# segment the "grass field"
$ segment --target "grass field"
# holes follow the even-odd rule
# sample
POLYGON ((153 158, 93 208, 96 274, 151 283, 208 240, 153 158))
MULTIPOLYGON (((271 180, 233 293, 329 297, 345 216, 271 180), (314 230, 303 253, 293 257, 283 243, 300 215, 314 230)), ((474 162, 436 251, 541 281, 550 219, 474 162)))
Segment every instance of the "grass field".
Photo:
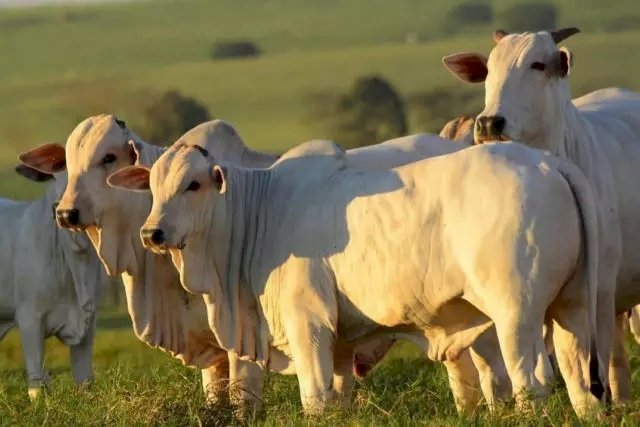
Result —
MULTIPOLYGON (((0 346, 0 425, 163 425, 227 425, 234 423, 230 406, 208 407, 204 405, 198 371, 186 367, 159 351, 148 348, 134 337, 126 314, 108 312, 100 317, 100 330, 95 351, 96 381, 89 390, 77 389, 70 378, 67 349, 54 339, 48 340, 46 363, 53 376, 48 396, 33 403, 28 401, 18 334, 13 331, 0 346)), ((549 401, 533 414, 517 414, 507 405, 491 416, 483 406, 472 417, 464 418, 457 415, 448 387, 446 372, 441 365, 428 362, 411 345, 402 343, 393 348, 387 358, 355 391, 353 408, 347 411, 331 410, 320 419, 308 420, 302 414, 295 377, 269 375, 265 391, 265 411, 247 422, 252 425, 382 425, 573 425, 577 424, 564 389, 558 386, 549 401)), ((607 425, 630 426, 640 423, 640 402, 614 412, 606 421, 607 425)), ((631 360, 634 371, 640 366, 640 347, 634 343, 629 343, 633 355, 631 360)), ((640 393, 640 379, 636 373, 634 377, 634 394, 640 393)))
MULTIPOLYGON (((142 107, 151 96, 171 88, 202 101, 214 116, 232 121, 252 148, 280 151, 310 138, 325 136, 310 114, 315 96, 344 92, 359 75, 381 73, 404 97, 438 88, 450 89, 461 85, 439 64, 442 55, 467 49, 488 52, 492 45, 491 32, 500 23, 466 28, 451 28, 445 15, 459 0, 161 0, 107 5, 48 7, 0 11, 0 196, 27 199, 37 196, 44 187, 27 183, 12 171, 17 153, 44 142, 63 141, 81 119, 100 112, 115 112, 135 130, 142 107), (207 57, 214 40, 235 38, 256 41, 265 54, 256 59, 218 61, 207 57), (417 34, 418 43, 406 43, 408 34, 417 34)), ((18 334, 13 331, 0 345, 0 425, 148 425, 226 425, 233 422, 228 407, 204 408, 198 373, 135 340, 126 314, 103 312, 95 352, 96 382, 89 390, 77 390, 70 379, 66 349, 54 340, 48 342, 47 365, 55 375, 48 396, 32 404, 28 401, 18 334)), ((423 359, 412 346, 398 345, 386 361, 355 391, 352 411, 332 411, 316 421, 302 417, 295 377, 269 376, 266 389, 265 412, 249 423, 263 425, 297 424, 342 425, 572 425, 577 423, 562 387, 542 409, 530 415, 517 414, 507 407, 492 416, 482 407, 471 418, 460 418, 455 411, 444 369, 423 359)), ((575 54, 575 67, 570 78, 575 96, 595 88, 614 85, 639 90, 640 3, 635 0, 565 0, 554 2, 560 10, 560 25, 577 25, 584 31, 566 42, 575 54)), ((612 425, 639 425, 640 402, 626 408, 614 411, 605 423, 612 425)), ((640 365, 640 348, 631 342, 633 369, 640 365)), ((431 124, 411 122, 411 131, 436 130, 431 124)), ((496 14, 516 1, 492 0, 496 14)), ((640 376, 634 375, 634 396, 640 395, 640 376)))

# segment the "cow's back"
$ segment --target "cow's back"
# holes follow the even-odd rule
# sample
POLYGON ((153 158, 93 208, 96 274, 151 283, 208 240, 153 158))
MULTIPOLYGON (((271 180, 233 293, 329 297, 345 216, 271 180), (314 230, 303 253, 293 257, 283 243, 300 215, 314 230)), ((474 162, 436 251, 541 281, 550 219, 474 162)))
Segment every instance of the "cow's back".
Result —
POLYGON ((449 154, 470 146, 465 143, 453 144, 448 140, 442 138, 436 135, 426 133, 401 137, 370 146, 348 150, 346 153, 349 166, 359 170, 368 171, 379 171, 400 166, 427 158, 449 154))

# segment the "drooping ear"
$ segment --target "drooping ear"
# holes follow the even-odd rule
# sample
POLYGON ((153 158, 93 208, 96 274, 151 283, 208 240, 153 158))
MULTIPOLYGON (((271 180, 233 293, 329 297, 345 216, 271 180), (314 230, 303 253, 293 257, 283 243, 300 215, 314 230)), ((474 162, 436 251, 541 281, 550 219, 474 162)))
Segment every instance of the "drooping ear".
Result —
POLYGON ((52 174, 42 172, 25 164, 20 164, 15 167, 15 172, 31 181, 38 182, 45 182, 54 178, 52 174))
POLYGON ((556 44, 566 39, 571 36, 576 34, 580 32, 579 28, 573 27, 568 27, 570 28, 565 28, 557 30, 551 31, 549 33, 552 37, 554 41, 556 44))
POLYGON ((21 154, 18 157, 21 162, 35 169, 48 174, 54 174, 62 171, 66 169, 65 148, 59 144, 53 143, 48 143, 21 154))
POLYGON ((128 142, 131 162, 132 165, 136 165, 140 161, 141 157, 142 146, 134 140, 129 138, 128 142))
POLYGON ((149 180, 150 170, 143 166, 128 166, 114 173, 107 178, 107 182, 111 187, 133 191, 145 192, 149 190, 149 180))
POLYGON ((464 52, 462 53, 458 53, 447 56, 442 59, 443 65, 455 76, 461 80, 468 83, 479 83, 485 81, 488 73, 487 64, 487 59, 482 55, 475 53, 464 52))
POLYGON ((566 47, 561 47, 559 50, 557 59, 556 64, 554 68, 554 74, 558 77, 563 78, 567 76, 570 72, 573 65, 573 55, 566 47))
POLYGON ((226 178, 227 176, 227 171, 226 167, 220 165, 216 165, 213 167, 212 174, 214 183, 220 194, 224 194, 226 192, 227 184, 226 178))
POLYGON ((494 31, 493 35, 493 39, 496 44, 500 42, 505 36, 509 35, 509 33, 501 29, 497 29, 499 30, 494 31))

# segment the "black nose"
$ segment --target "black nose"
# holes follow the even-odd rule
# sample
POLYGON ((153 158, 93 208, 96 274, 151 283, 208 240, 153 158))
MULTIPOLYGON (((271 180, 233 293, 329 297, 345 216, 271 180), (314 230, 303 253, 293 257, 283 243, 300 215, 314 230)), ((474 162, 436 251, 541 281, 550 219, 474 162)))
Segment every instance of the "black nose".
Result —
POLYGON ((476 119, 476 134, 481 137, 486 138, 496 138, 501 137, 504 131, 506 124, 506 119, 502 116, 481 116, 476 119))
POLYGON ((141 229, 141 236, 144 243, 148 245, 151 244, 156 245, 160 245, 164 243, 165 239, 163 231, 160 229, 141 229))
POLYGON ((79 213, 78 209, 56 209, 56 218, 59 224, 64 227, 76 227, 79 223, 79 213))

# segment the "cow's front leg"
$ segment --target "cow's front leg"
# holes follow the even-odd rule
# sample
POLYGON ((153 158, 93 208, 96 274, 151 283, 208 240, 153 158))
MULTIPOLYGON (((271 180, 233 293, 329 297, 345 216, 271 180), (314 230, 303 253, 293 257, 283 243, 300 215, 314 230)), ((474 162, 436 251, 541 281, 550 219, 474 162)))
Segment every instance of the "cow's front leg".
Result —
POLYGON ((471 348, 471 356, 478 373, 481 389, 490 411, 494 409, 496 401, 509 399, 512 394, 511 382, 506 369, 502 355, 499 350, 500 348, 495 328, 492 327, 477 338, 471 348))
POLYGON ((443 361, 447 370, 450 386, 458 412, 462 414, 471 414, 477 406, 482 396, 478 372, 475 367, 471 358, 470 351, 467 349, 461 353, 458 359, 450 361, 443 361))
POLYGON ((332 331, 328 328, 308 321, 288 322, 286 331, 295 368, 299 383, 301 400, 305 412, 309 415, 317 415, 322 413, 326 404, 334 399, 334 394, 332 384, 334 369, 333 347, 335 338, 332 331))
POLYGON ((262 403, 264 379, 264 371, 257 363, 247 360, 243 360, 238 357, 236 353, 228 353, 229 367, 229 379, 230 383, 229 390, 230 396, 232 403, 240 407, 240 414, 241 418, 245 417, 251 412, 260 410, 262 403))
POLYGON ((74 381, 77 385, 89 385, 93 380, 93 368, 92 364, 93 348, 95 333, 96 321, 94 313, 91 319, 85 335, 77 345, 70 346, 71 368, 74 381))
POLYGON ((41 394, 42 388, 47 387, 49 377, 44 369, 44 333, 41 316, 34 314, 34 310, 23 309, 18 311, 16 318, 20 335, 27 373, 28 383, 28 392, 29 396, 32 400, 37 398, 41 394))
POLYGON ((229 382, 229 362, 227 354, 222 352, 212 363, 209 367, 201 370, 203 390, 207 403, 212 404, 218 401, 221 393, 226 390, 229 382))
POLYGON ((621 404, 627 402, 631 399, 631 377, 628 356, 624 344, 624 325, 627 320, 627 316, 623 313, 616 316, 616 325, 613 337, 612 356, 609 362, 609 383, 613 401, 617 404, 621 404))

